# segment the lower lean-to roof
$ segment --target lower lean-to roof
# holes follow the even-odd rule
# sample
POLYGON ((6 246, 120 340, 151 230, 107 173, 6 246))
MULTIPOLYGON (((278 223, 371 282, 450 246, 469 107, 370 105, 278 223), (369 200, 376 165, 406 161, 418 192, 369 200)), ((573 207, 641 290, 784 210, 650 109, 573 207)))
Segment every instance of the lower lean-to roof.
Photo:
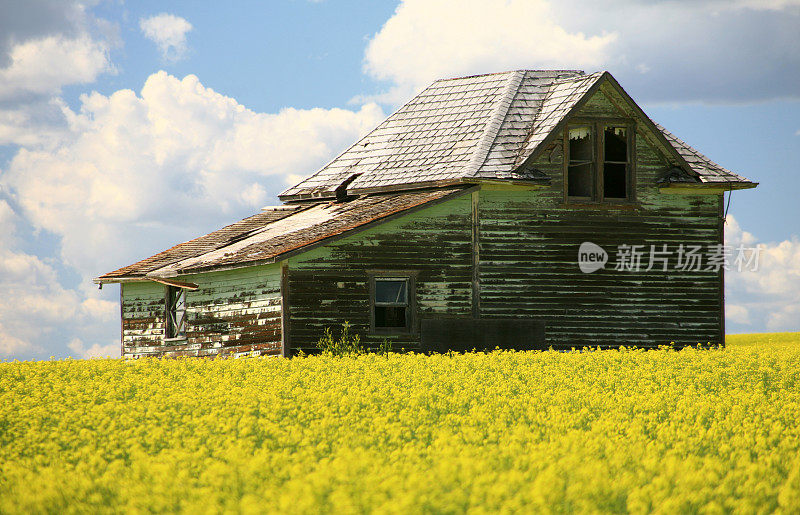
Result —
POLYGON ((138 262, 98 277, 95 281, 99 283, 119 282, 131 280, 164 279, 185 274, 275 262, 295 252, 308 250, 316 244, 336 236, 343 235, 419 207, 426 206, 465 193, 469 186, 453 186, 444 188, 367 195, 340 201, 327 200, 267 208, 260 213, 201 237, 185 242, 138 262))

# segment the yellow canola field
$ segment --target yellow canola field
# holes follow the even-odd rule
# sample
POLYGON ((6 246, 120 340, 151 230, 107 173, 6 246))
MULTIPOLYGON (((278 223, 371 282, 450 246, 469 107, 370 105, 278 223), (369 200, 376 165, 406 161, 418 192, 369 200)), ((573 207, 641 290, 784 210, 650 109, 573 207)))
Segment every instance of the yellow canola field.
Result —
POLYGON ((446 356, 403 355, 285 359, 98 360, 0 363, 0 512, 280 512, 284 513, 351 512, 417 513, 422 512, 691 512, 714 513, 800 512, 800 334, 733 336, 725 350, 545 352, 499 352, 446 356))

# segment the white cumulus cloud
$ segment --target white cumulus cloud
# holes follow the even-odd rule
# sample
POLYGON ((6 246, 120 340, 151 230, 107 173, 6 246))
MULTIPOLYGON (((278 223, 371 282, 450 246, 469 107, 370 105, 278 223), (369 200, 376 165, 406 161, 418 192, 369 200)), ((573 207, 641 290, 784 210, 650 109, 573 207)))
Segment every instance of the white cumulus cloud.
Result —
POLYGON ((742 324, 750 324, 749 312, 747 308, 743 306, 729 303, 726 303, 725 308, 725 315, 727 320, 742 324))
POLYGON ((113 70, 108 54, 108 46, 102 42, 94 40, 86 35, 71 40, 59 35, 24 42, 13 47, 10 53, 11 63, 0 71, 0 101, 35 95, 57 94, 63 86, 71 84, 80 84, 93 82, 99 74, 113 70))
POLYGON ((57 274, 53 267, 36 256, 22 252, 3 249, 0 253, 0 291, 4 292, 0 298, 0 355, 13 355, 22 351, 35 351, 43 349, 48 340, 55 332, 59 325, 79 319, 85 322, 80 312, 79 296, 76 292, 62 287, 58 280, 57 274))
POLYGON ((66 125, 62 108, 64 103, 60 96, 62 89, 66 86, 92 83, 103 74, 116 72, 109 53, 118 43, 113 24, 93 16, 85 3, 67 0, 33 0, 28 2, 0 3, 0 145, 41 145, 58 138, 63 132, 66 125))
MULTIPOLYGON (((35 348, 48 347, 54 326, 69 326, 85 346, 79 348, 90 353, 98 341, 101 349, 107 344, 94 335, 106 334, 118 325, 118 302, 114 287, 98 292, 90 279, 256 212, 286 186, 287 180, 313 172, 381 121, 385 115, 376 104, 366 104, 357 109, 283 109, 275 113, 258 113, 209 88, 192 75, 180 79, 161 71, 150 76, 139 93, 123 89, 106 96, 95 92, 81 97, 81 107, 74 111, 62 105, 68 126, 65 134, 46 144, 33 144, 20 148, 0 175, 0 190, 11 196, 27 224, 58 239, 58 253, 53 262, 80 275, 80 285, 62 288, 58 271, 45 260, 12 246, 0 253, 0 288, 14 295, 0 302, 0 317, 5 333, 35 348)), ((11 209, 0 202, 0 232, 14 232, 11 209)), ((8 349, 24 348, 17 343, 4 345, 8 349)))
POLYGON ((70 350, 74 352, 76 357, 87 359, 94 358, 104 358, 109 357, 116 358, 120 357, 120 347, 119 343, 111 343, 104 345, 100 345, 99 343, 95 343, 88 347, 86 345, 80 338, 74 338, 67 345, 70 350))
POLYGON ((405 0, 398 7, 395 13, 369 42, 365 54, 365 71, 376 78, 393 82, 397 87, 388 99, 396 101, 438 78, 450 76, 533 67, 556 68, 599 67, 605 59, 608 47, 618 37, 613 33, 586 34, 576 31, 568 31, 557 24, 548 2, 544 0, 405 0))
POLYGON ((81 110, 69 113, 70 137, 54 148, 23 148, 15 155, 0 181, 15 194, 27 218, 33 225, 62 236, 62 259, 85 277, 99 274, 171 244, 188 239, 258 209, 285 186, 285 176, 310 173, 380 121, 384 113, 373 103, 354 111, 343 109, 284 109, 277 113, 255 113, 228 97, 203 86, 195 75, 179 79, 161 71, 149 77, 139 95, 130 90, 121 90, 107 96, 97 93, 81 96, 81 110))
POLYGON ((165 61, 174 62, 182 59, 188 50, 186 38, 187 33, 193 29, 192 25, 185 19, 181 17, 166 13, 156 15, 140 19, 140 28, 145 37, 154 42, 157 46, 162 56, 165 61))
POLYGON ((800 331, 800 240, 795 235, 790 239, 775 243, 760 243, 755 236, 742 229, 734 217, 729 214, 727 218, 725 240, 734 250, 732 258, 736 257, 738 247, 750 248, 759 247, 757 267, 743 265, 741 270, 734 264, 726 276, 726 311, 731 321, 746 326, 754 324, 772 331, 800 331))
POLYGON ((696 2, 628 0, 615 1, 547 0, 402 0, 393 15, 370 40, 364 55, 364 70, 374 78, 388 81, 390 90, 377 98, 397 104, 436 78, 514 69, 581 68, 591 71, 609 69, 635 97, 649 101, 683 101, 736 102, 783 98, 798 98, 800 91, 795 86, 800 80, 800 8, 795 0, 701 0, 696 2))

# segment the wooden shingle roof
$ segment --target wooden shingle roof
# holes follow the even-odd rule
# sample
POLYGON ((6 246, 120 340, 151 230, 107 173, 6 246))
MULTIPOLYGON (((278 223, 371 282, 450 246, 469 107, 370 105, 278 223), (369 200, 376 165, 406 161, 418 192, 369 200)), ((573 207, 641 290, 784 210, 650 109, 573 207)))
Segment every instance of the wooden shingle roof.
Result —
MULTIPOLYGON (((438 80, 389 117, 375 129, 316 173, 281 193, 280 198, 285 201, 333 196, 336 189, 346 183, 348 192, 358 193, 489 179, 538 179, 524 176, 520 166, 540 148, 545 141, 602 79, 611 77, 606 71, 588 74, 578 70, 519 70, 507 72, 438 80)), ((654 126, 648 117, 647 121, 663 140, 702 182, 750 182, 746 179, 722 168, 659 126, 654 126)))
POLYGON ((680 139, 675 136, 660 125, 656 124, 669 142, 699 175, 701 181, 705 183, 747 183, 751 181, 722 167, 680 139))
POLYGON ((96 281, 126 277, 144 276, 149 273, 171 264, 177 261, 222 248, 243 235, 286 217, 301 209, 302 205, 286 205, 276 209, 267 209, 259 213, 200 237, 184 242, 152 256, 99 277, 96 281))

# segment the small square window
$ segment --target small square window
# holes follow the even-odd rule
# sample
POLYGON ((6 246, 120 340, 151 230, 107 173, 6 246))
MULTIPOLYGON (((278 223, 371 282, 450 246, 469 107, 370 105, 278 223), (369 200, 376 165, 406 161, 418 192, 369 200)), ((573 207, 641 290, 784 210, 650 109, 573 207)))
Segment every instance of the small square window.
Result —
POLYGON ((410 277, 394 277, 373 277, 371 290, 372 318, 372 329, 377 332, 393 332, 410 330, 413 318, 411 297, 412 281, 410 277))

